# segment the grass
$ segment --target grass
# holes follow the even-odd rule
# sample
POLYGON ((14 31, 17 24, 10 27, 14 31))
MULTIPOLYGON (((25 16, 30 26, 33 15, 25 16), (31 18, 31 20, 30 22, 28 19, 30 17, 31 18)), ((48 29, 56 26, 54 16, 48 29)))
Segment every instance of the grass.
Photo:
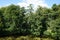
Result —
POLYGON ((40 39, 45 40, 54 40, 50 38, 42 38, 36 37, 24 36, 20 36, 18 37, 0 37, 0 40, 42 40, 40 39))

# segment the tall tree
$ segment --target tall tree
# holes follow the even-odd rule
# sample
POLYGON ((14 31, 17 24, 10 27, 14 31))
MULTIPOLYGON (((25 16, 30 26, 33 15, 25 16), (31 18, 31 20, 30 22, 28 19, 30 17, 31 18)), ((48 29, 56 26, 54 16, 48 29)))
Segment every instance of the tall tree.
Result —
POLYGON ((7 30, 12 33, 9 34, 14 34, 19 33, 21 32, 23 20, 24 15, 25 11, 24 13, 25 10, 22 8, 19 7, 21 6, 17 6, 12 4, 13 5, 7 6, 7 7, 4 14, 4 18, 6 22, 5 26, 6 24, 6 30, 7 30), (13 32, 14 32, 15 33, 13 33, 13 32))

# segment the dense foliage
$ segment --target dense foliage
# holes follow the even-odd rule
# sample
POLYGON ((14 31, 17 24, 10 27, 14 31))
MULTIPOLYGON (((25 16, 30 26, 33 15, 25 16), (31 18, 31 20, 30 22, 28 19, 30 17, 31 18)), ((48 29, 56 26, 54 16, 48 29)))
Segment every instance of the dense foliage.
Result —
POLYGON ((60 5, 57 5, 55 4, 51 7, 53 8, 44 8, 39 6, 37 9, 38 10, 33 11, 33 8, 31 3, 28 8, 29 9, 25 9, 24 7, 17 6, 19 5, 13 5, 12 3, 12 5, 0 8, 0 36, 4 36, 15 35, 21 35, 19 36, 24 35, 29 35, 43 37, 47 37, 56 38, 56 40, 58 39, 59 40, 60 36, 60 5))

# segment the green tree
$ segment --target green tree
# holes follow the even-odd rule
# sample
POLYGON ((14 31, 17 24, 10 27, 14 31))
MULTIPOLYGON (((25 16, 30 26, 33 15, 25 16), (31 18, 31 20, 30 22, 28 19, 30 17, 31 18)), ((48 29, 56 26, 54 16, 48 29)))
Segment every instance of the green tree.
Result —
POLYGON ((21 9, 20 6, 18 6, 11 4, 13 5, 7 6, 7 7, 4 13, 4 16, 6 28, 7 31, 12 32, 9 34, 13 34, 20 33, 22 28, 23 19, 25 11, 22 7, 21 9))
POLYGON ((4 33, 5 29, 5 26, 3 14, 1 8, 0 11, 0 36, 4 35, 5 31, 4 33))

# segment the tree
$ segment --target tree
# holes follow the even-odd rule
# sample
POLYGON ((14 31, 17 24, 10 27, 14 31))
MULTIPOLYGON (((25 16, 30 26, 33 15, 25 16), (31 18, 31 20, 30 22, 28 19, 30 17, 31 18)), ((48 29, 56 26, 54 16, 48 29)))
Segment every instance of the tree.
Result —
POLYGON ((0 11, 0 36, 6 35, 4 34, 5 32, 3 31, 7 31, 5 29, 5 25, 3 15, 1 8, 0 11))
POLYGON ((35 10, 33 10, 33 5, 31 4, 29 5, 27 11, 28 9, 28 13, 33 14, 31 13, 35 10))
POLYGON ((6 24, 6 30, 12 33, 9 34, 12 34, 20 33, 22 28, 23 19, 25 11, 22 7, 21 9, 20 6, 18 6, 11 4, 13 5, 7 6, 7 7, 4 14, 5 24, 6 22, 5 26, 6 24), (13 32, 14 32, 15 33, 13 33, 13 32))

